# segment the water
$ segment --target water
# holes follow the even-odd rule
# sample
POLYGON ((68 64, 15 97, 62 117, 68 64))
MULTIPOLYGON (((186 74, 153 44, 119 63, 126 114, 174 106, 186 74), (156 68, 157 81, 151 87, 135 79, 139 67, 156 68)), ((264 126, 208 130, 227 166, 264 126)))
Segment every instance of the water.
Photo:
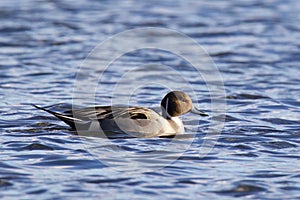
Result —
MULTIPOLYGON (((130 1, 107 2, 103 1, 26 1, 1 1, 0 6, 0 100, 1 159, 0 166, 0 197, 8 199, 64 199, 68 198, 137 199, 165 198, 172 199, 230 199, 234 197, 257 199, 300 199, 299 143, 300 95, 299 57, 300 39, 300 5, 298 1, 259 0, 237 1, 166 1, 162 2, 130 1), (77 73, 82 62, 94 47, 112 35, 130 29, 150 26, 173 29, 188 35, 204 47, 220 70, 226 93, 226 117, 225 124, 212 150, 205 157, 199 154, 212 118, 200 118, 189 113, 183 117, 187 130, 185 134, 176 138, 143 138, 111 140, 76 136, 67 126, 47 114, 33 108, 28 104, 53 105, 58 110, 73 103, 73 91, 77 73)), ((133 75, 139 77, 145 75, 145 82, 155 79, 146 72, 155 72, 155 65, 171 66, 184 77, 194 77, 190 81, 198 101, 199 106, 211 114, 211 103, 210 94, 204 81, 189 69, 190 64, 177 56, 161 50, 138 50, 127 54, 112 64, 96 90, 92 87, 101 72, 101 66, 86 68, 82 93, 74 100, 82 105, 99 104, 109 104, 114 86, 124 73, 133 70, 133 75), (143 65, 147 66, 139 69, 134 68, 143 65)), ((138 86, 127 83, 127 88, 135 88, 128 102, 132 104, 156 108, 167 90, 163 85, 154 83, 138 86)), ((176 84, 170 73, 165 79, 176 84)))

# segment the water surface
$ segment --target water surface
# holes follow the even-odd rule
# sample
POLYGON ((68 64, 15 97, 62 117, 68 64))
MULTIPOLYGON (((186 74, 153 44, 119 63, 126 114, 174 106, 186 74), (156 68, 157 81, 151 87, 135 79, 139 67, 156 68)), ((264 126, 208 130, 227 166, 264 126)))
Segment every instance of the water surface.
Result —
MULTIPOLYGON (((9 199, 64 199, 68 198, 143 199, 163 198, 176 199, 223 199, 235 197, 257 199, 300 199, 300 181, 299 158, 300 80, 299 76, 300 24, 300 5, 298 1, 259 0, 237 1, 128 1, 40 1, 27 0, 23 1, 0 1, 0 114, 1 145, 0 180, 0 196, 9 199), (187 130, 184 135, 175 139, 169 138, 143 138, 110 140, 106 139, 79 137, 65 125, 53 117, 28 105, 33 102, 44 106, 62 103, 58 109, 73 103, 73 90, 77 72, 83 60, 95 46, 114 34, 130 29, 150 26, 168 28, 179 31, 192 38, 204 47, 220 70, 225 86, 227 107, 225 125, 214 147, 209 154, 203 157, 199 155, 211 117, 199 119, 196 115, 187 114, 183 118, 187 130)), ((111 102, 111 92, 118 79, 125 72, 143 64, 162 65, 171 66, 185 77, 192 77, 191 83, 198 99, 198 106, 209 112, 211 108, 210 94, 203 80, 189 70, 189 63, 170 53, 158 50, 141 50, 128 53, 114 63, 108 71, 97 91, 93 102, 88 101, 85 95, 96 92, 94 88, 90 89, 87 81, 86 89, 79 100, 85 106, 96 102, 105 105, 111 102)), ((168 90, 161 85, 152 84, 139 86, 131 97, 130 104, 157 108, 162 97, 168 90)), ((96 67, 88 69, 97 81, 100 68, 96 67)), ((147 81, 153 80, 153 76, 147 75, 147 67, 140 72, 147 81)))

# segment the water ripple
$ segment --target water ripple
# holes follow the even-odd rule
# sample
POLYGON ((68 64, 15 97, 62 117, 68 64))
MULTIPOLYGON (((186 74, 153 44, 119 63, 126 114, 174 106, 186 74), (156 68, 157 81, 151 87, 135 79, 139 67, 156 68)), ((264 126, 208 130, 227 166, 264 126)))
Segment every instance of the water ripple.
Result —
MULTIPOLYGON (((236 197, 254 199, 299 199, 299 159, 300 131, 299 61, 300 36, 299 16, 300 4, 296 1, 262 0, 234 1, 113 1, 43 1, 25 0, 21 1, 0 1, 0 131, 1 135, 0 186, 0 199, 63 199, 67 198, 78 199, 87 198, 96 199, 219 199, 236 197), (187 34, 200 44, 210 55, 220 70, 225 86, 227 107, 225 126, 209 154, 203 157, 200 153, 207 138, 213 137, 208 134, 210 119, 219 117, 211 113, 211 95, 204 80, 192 70, 190 62, 165 50, 141 49, 127 53, 112 63, 106 71, 100 70, 94 64, 88 69, 89 75, 81 78, 84 88, 79 98, 81 106, 110 104, 115 86, 124 73, 137 68, 132 78, 140 77, 146 83, 156 80, 156 73, 162 73, 159 66, 164 65, 177 70, 192 86, 199 99, 197 103, 211 117, 201 119, 189 114, 182 116, 187 132, 175 138, 117 138, 113 139, 80 137, 57 119, 33 108, 30 103, 46 106, 57 112, 63 112, 72 107, 74 83, 80 64, 94 47, 112 35, 128 29, 149 26, 169 28, 187 34), (103 79, 92 102, 86 97, 93 92, 90 80, 98 82, 103 72, 103 79)), ((158 109, 161 97, 167 90, 164 86, 156 84, 139 86, 128 103, 158 109)), ((166 82, 179 83, 172 73, 164 71, 166 82)), ((93 58, 95 63, 103 63, 99 58, 93 58)), ((151 38, 152 33, 143 37, 151 38)), ((127 88, 134 87, 128 83, 127 88)))

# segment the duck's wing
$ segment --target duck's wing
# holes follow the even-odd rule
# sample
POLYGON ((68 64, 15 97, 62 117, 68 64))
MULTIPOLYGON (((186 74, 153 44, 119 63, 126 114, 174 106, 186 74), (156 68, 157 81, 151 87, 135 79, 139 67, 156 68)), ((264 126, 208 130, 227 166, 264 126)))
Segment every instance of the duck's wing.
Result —
POLYGON ((79 109, 69 110, 62 113, 55 112, 45 108, 32 104, 36 108, 47 112, 53 115, 61 120, 74 129, 76 128, 76 123, 82 127, 89 127, 92 121, 97 120, 102 121, 100 120, 109 119, 113 120, 118 119, 150 119, 152 110, 147 108, 137 107, 107 106, 101 106, 91 107, 79 109))
POLYGON ((151 118, 151 114, 149 113, 154 112, 150 109, 141 107, 133 107, 113 106, 97 106, 95 107, 90 107, 71 111, 73 116, 77 118, 85 120, 90 119, 90 120, 115 119, 119 119, 123 118, 130 119, 149 119, 151 118))

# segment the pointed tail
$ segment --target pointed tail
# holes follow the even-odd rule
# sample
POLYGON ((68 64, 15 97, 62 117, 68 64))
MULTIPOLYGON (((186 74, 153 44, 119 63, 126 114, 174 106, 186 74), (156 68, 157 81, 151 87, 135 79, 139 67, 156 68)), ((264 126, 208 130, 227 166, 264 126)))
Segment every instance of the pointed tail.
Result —
POLYGON ((88 123, 87 122, 77 118, 74 118, 74 117, 70 115, 71 116, 61 114, 44 108, 36 105, 35 104, 31 104, 32 106, 36 108, 44 111, 49 113, 53 115, 64 122, 71 127, 71 128, 76 129, 75 123, 84 124, 88 123))

